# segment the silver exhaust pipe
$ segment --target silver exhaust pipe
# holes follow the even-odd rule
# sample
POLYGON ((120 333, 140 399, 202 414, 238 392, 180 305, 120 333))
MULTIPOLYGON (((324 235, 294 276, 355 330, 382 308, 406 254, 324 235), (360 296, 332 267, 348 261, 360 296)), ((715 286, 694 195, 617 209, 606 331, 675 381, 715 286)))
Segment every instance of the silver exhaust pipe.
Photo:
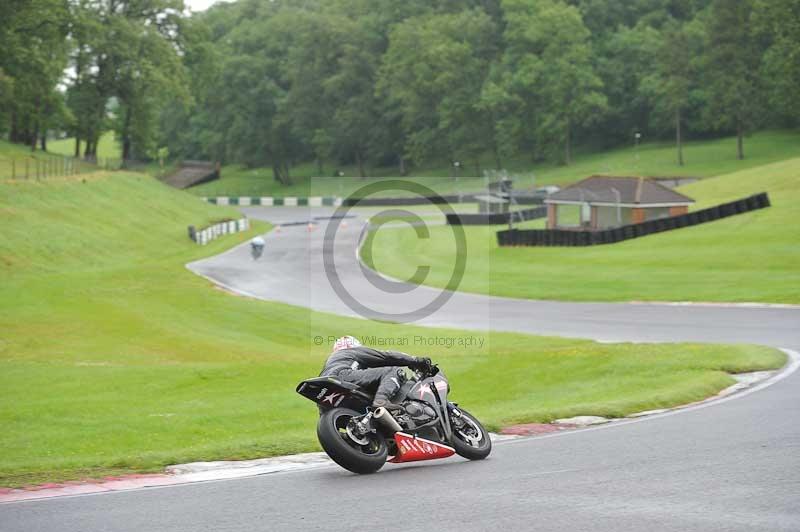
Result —
POLYGON ((373 418, 382 424, 385 428, 389 429, 392 433, 401 432, 403 429, 391 414, 390 412, 383 407, 379 407, 373 411, 373 418))

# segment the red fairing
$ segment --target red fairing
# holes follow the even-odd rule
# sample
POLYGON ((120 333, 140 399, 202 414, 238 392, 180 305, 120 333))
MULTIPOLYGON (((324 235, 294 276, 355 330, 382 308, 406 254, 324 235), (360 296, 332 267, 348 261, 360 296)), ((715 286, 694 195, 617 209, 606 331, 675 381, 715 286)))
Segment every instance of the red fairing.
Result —
POLYGON ((402 432, 397 432, 394 436, 397 448, 397 455, 388 461, 394 463, 398 463, 427 460, 445 458, 455 454, 455 450, 451 447, 429 440, 412 436, 402 432))

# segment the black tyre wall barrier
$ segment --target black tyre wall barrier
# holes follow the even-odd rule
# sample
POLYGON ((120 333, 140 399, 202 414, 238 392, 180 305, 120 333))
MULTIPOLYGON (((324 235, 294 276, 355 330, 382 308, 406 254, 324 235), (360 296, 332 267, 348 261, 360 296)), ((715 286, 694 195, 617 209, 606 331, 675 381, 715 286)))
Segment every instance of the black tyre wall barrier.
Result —
MULTIPOLYGON (((501 246, 585 246, 614 243, 651 234, 692 226, 768 207, 772 205, 765 191, 739 200, 672 217, 647 221, 611 229, 596 231, 575 231, 554 229, 550 230, 506 230, 497 232, 497 242, 501 246)), ((493 216, 491 215, 458 215, 463 225, 463 216, 493 216)), ((545 214, 547 209, 541 208, 545 214)), ((448 223, 451 223, 448 215, 448 223)))
MULTIPOLYGON (((348 197, 343 200, 343 206, 353 206, 357 204, 359 206, 404 206, 433 204, 450 203, 475 203, 478 201, 476 197, 482 195, 481 193, 470 193, 459 195, 444 195, 437 197, 422 197, 418 196, 400 197, 374 197, 358 198, 348 197)), ((544 196, 538 195, 514 195, 515 202, 519 204, 532 205, 542 205, 544 196)))
POLYGON ((461 196, 451 195, 430 198, 417 196, 403 197, 390 197, 384 198, 376 197, 358 198, 348 197, 343 200, 343 206, 404 206, 432 204, 452 203, 465 202, 474 202, 474 195, 470 194, 461 196))
POLYGON ((547 216, 547 207, 538 207, 536 208, 519 210, 514 212, 485 214, 481 213, 461 214, 460 213, 450 214, 446 216, 448 225, 493 225, 508 224, 511 217, 516 222, 543 218, 547 216))

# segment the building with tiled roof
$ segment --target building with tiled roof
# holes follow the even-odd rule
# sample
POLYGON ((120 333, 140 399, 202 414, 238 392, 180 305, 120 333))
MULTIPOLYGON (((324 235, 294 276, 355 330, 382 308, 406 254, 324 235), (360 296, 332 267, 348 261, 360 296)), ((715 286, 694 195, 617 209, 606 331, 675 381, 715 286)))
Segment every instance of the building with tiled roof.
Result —
POLYGON ((594 175, 564 188, 548 197, 545 201, 548 207, 548 228, 598 230, 643 222, 649 220, 685 214, 694 200, 653 180, 637 177, 619 177, 594 175))

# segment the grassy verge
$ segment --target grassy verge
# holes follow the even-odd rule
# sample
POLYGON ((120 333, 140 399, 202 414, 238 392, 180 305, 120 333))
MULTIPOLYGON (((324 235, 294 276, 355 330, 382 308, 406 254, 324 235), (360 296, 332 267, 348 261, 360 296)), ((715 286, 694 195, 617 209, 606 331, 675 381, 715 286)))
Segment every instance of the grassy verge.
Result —
MULTIPOLYGON (((800 303, 800 224, 800 157, 697 182, 680 189, 697 200, 697 209, 763 191, 768 191, 773 206, 767 209, 710 223, 610 245, 585 248, 545 247, 498 248, 495 233, 503 226, 467 227, 467 270, 459 289, 466 291, 536 299, 618 301, 634 300, 745 301, 800 303)), ((432 269, 426 283, 444 287, 451 274, 455 253, 451 230, 446 227, 431 227, 431 239, 419 239, 410 228, 386 228, 372 234, 365 244, 362 256, 375 267, 394 277, 405 278, 420 264, 430 264, 432 269)), ((541 226, 543 221, 533 221, 528 226, 541 226)))
MULTIPOLYGON (((800 155, 800 133, 786 131, 764 131, 745 139, 746 159, 742 161, 736 159, 735 138, 687 142, 684 149, 686 166, 678 166, 675 161, 675 148, 672 142, 654 142, 603 152, 579 152, 571 166, 538 163, 533 165, 528 158, 521 157, 504 161, 504 167, 515 176, 516 189, 526 189, 544 185, 572 182, 592 174, 710 177, 762 165, 800 155)), ((354 167, 342 167, 345 178, 321 177, 315 164, 303 164, 291 169, 295 184, 287 187, 276 183, 269 168, 248 169, 237 166, 223 167, 221 179, 188 190, 202 196, 270 196, 347 195, 366 183, 355 176, 359 175, 354 167)), ((474 165, 466 166, 457 180, 452 177, 452 167, 446 162, 436 162, 411 170, 408 179, 427 185, 442 194, 485 190, 485 179, 476 176, 482 175, 474 165)), ((375 168, 369 170, 369 175, 377 178, 397 175, 397 168, 375 168)), ((481 169, 494 168, 489 154, 482 159, 481 169)), ((328 167, 321 175, 332 175, 332 166, 328 167)), ((386 195, 401 195, 398 191, 386 195)))
POLYGON ((268 227, 259 224, 253 232, 228 236, 203 248, 187 241, 186 224, 200 225, 235 213, 228 209, 211 206, 140 175, 119 173, 34 183, 0 183, 0 276, 0 449, 0 487, 140 471, 157 471, 167 464, 198 460, 241 459, 318 449, 314 429, 317 409, 293 391, 297 381, 317 374, 329 347, 314 340, 347 333, 402 344, 401 349, 433 356, 451 377, 455 397, 494 428, 511 422, 545 420, 575 414, 617 415, 693 401, 710 395, 733 383, 727 372, 779 367, 785 359, 779 351, 753 346, 607 344, 512 334, 477 333, 376 323, 311 312, 301 308, 231 296, 185 270, 184 263, 217 252, 268 227), (483 345, 425 347, 431 339, 484 339, 483 345))

